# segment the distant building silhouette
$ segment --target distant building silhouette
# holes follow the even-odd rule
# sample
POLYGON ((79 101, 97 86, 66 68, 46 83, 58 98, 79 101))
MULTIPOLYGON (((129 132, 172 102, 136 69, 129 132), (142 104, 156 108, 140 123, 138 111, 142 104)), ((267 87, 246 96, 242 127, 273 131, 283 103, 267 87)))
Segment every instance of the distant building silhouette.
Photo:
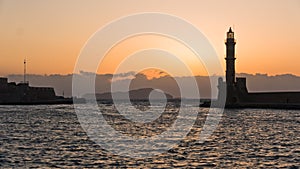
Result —
POLYGON ((27 81, 25 84, 24 82, 17 84, 13 82, 8 83, 8 82, 7 78, 0 78, 0 103, 14 103, 29 102, 38 101, 53 100, 57 99, 53 88, 43 87, 30 87, 27 81))
POLYGON ((226 98, 225 107, 230 107, 235 108, 235 107, 272 108, 300 108, 300 92, 269 92, 249 93, 246 86, 246 78, 240 78, 242 77, 236 78, 235 75, 235 46, 236 42, 234 37, 234 33, 231 28, 227 33, 227 38, 225 43, 226 45, 226 81, 219 77, 218 84, 218 91, 219 89, 218 97, 218 101, 221 101, 224 97, 226 98))
MULTIPOLYGON (((24 77, 23 82, 17 84, 13 82, 8 83, 8 79, 3 77, 0 77, 0 105, 17 105, 22 104, 20 105, 33 104, 72 104, 73 102, 73 98, 65 98, 64 96, 56 96, 54 89, 55 88, 49 87, 31 87, 26 79, 26 60, 24 60, 24 77)), ((80 98, 74 98, 75 99, 77 103, 84 102, 85 102, 85 100, 80 98)))

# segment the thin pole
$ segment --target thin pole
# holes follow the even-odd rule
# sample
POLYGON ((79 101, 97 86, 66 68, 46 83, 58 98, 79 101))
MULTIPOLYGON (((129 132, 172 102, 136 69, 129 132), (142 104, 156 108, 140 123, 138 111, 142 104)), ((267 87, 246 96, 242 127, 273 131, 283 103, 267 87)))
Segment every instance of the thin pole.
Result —
POLYGON ((24 83, 26 83, 26 59, 24 59, 24 83))

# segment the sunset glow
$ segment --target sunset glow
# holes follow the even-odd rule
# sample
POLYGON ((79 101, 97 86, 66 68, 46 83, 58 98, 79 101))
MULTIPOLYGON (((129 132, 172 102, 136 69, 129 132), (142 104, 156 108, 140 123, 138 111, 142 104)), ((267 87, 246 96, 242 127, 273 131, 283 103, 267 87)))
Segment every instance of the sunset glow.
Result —
POLYGON ((121 42, 112 48, 106 55, 102 61, 99 65, 98 74, 115 73, 119 65, 122 65, 125 60, 135 55, 135 58, 131 59, 127 66, 123 67, 118 73, 133 71, 138 72, 142 71, 144 75, 145 74, 149 75, 149 78, 157 77, 155 69, 148 69, 147 66, 148 65, 152 66, 148 68, 157 68, 157 63, 165 62, 165 67, 172 72, 167 73, 180 76, 197 75, 207 75, 205 68, 202 64, 200 59, 188 48, 181 43, 173 39, 164 36, 147 34, 149 35, 135 36, 127 39, 121 42), (179 59, 183 65, 188 65, 192 72, 189 74, 185 74, 181 67, 178 63, 179 59), (173 57, 169 58, 162 54, 158 54, 157 50, 162 50, 167 52, 173 57), (143 53, 144 50, 148 50, 147 54, 143 53))
MULTIPOLYGON (((0 23, 1 27, 0 52, 0 76, 6 76, 10 74, 23 74, 23 59, 27 57, 28 73, 33 74, 68 74, 73 73, 75 63, 82 48, 89 38, 99 29, 114 20, 131 14, 145 12, 159 12, 173 15, 186 20, 203 32, 214 47, 224 67, 225 46, 224 41, 226 32, 230 26, 234 27, 237 42, 236 49, 237 54, 236 67, 237 73, 266 73, 271 75, 288 73, 300 75, 300 51, 300 1, 294 0, 283 1, 277 0, 255 1, 240 1, 236 0, 224 1, 205 1, 192 0, 187 2, 178 0, 152 1, 141 1, 135 0, 116 5, 119 1, 82 1, 78 0, 56 1, 42 1, 30 0, 26 1, 8 0, 0 0, 0 23)), ((115 46, 107 55, 105 59, 99 66, 98 73, 114 73, 117 66, 124 58, 141 49, 154 48, 163 49, 178 56, 188 64, 194 75, 206 75, 206 71, 200 62, 194 60, 195 56, 186 47, 172 39, 153 35, 146 35, 138 37, 132 37, 115 46)), ((174 69, 174 73, 179 76, 183 76, 178 69, 174 69)), ((123 71, 131 71, 137 67, 128 67, 123 71)), ((144 63, 136 63, 141 65, 144 63)))
POLYGON ((145 75, 149 81, 150 80, 155 78, 166 77, 164 76, 168 76, 170 75, 165 72, 160 70, 154 69, 147 69, 141 72, 138 73, 145 75))

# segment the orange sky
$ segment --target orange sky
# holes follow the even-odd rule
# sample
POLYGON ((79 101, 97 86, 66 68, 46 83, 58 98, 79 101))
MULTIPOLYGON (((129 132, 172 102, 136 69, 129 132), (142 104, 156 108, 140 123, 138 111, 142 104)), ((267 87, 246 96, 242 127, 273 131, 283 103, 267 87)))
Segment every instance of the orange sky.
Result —
POLYGON ((155 71, 155 65, 159 68, 164 68, 169 71, 168 73, 172 75, 182 76, 193 75, 207 75, 205 68, 202 63, 194 53, 184 45, 177 41, 164 36, 149 34, 145 34, 131 37, 119 43, 108 52, 98 67, 98 73, 104 74, 113 72, 114 73, 119 73, 131 71, 138 72, 143 72, 143 74, 147 74, 149 76, 157 77, 157 71, 155 71), (177 62, 173 60, 174 58, 168 55, 167 57, 164 52, 160 52, 154 51, 158 49, 161 50, 166 51, 175 57, 178 57, 183 63, 183 65, 177 62), (184 65, 188 65, 191 72, 186 72, 180 67, 184 65), (163 63, 162 67, 158 66, 159 63, 163 63), (144 72, 144 69, 149 70, 144 72), (118 66, 120 67, 118 71, 118 66), (146 50, 146 52, 142 51, 146 50))
MULTIPOLYGON (((56 0, 28 0, 24 1, 16 0, 0 0, 0 76, 5 76, 9 74, 19 74, 23 72, 23 58, 26 57, 28 61, 28 73, 35 74, 65 74, 72 73, 77 58, 82 47, 93 33, 106 24, 118 18, 128 15, 141 12, 162 12, 180 17, 191 23, 204 33, 214 47, 224 67, 225 46, 224 41, 226 32, 229 26, 234 26, 235 35, 237 39, 236 53, 237 61, 236 68, 237 72, 279 74, 289 73, 300 75, 300 1, 296 0, 266 0, 262 1, 256 0, 249 1, 231 0, 222 1, 218 0, 205 1, 193 0, 186 1, 178 0, 153 0, 149 1, 131 0, 125 0, 121 1, 111 0, 102 1, 94 0, 85 1, 81 0, 66 0, 62 1, 56 0)), ((154 46, 161 42, 160 47, 173 51, 189 63, 195 74, 205 74, 202 66, 188 61, 191 56, 182 53, 177 49, 187 50, 178 44, 174 40, 148 36, 129 38, 114 49, 120 49, 119 51, 111 51, 109 58, 115 61, 100 64, 100 72, 112 73, 111 63, 116 66, 122 57, 137 49, 154 46), (135 43, 140 40, 144 43, 135 43), (126 52, 124 49, 131 49, 126 52)), ((123 70, 128 71, 135 68, 130 66, 123 70)))

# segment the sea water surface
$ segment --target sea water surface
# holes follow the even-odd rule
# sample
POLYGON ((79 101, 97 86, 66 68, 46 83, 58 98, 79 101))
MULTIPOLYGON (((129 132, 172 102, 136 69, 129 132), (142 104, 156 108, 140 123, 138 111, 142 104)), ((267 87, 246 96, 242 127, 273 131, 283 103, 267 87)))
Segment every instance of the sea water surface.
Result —
MULTIPOLYGON (((0 106, 0 168, 27 168, 31 167, 44 168, 163 168, 277 168, 298 168, 300 164, 300 111, 292 110, 250 109, 239 109, 225 110, 221 120, 217 128, 208 140, 202 144, 198 142, 200 133, 204 123, 208 110, 207 108, 200 108, 197 119, 190 133, 171 149, 164 153, 153 157, 144 159, 142 158, 138 159, 120 156, 111 153, 92 141, 85 132, 78 121, 73 105, 39 105, 37 106, 0 106)), ((120 124, 114 127, 128 135, 128 127, 125 119, 117 115, 113 115, 113 105, 100 105, 109 118, 111 126, 115 123, 120 124)), ((160 125, 159 129, 152 126, 145 126, 150 131, 148 137, 160 133, 164 131, 163 127, 170 127, 167 125, 160 125)), ((168 119, 172 125, 172 113, 176 114, 177 106, 170 106, 169 116, 162 121, 168 125, 168 119)), ((133 134, 144 136, 137 130, 129 130, 136 132, 133 134)), ((140 105, 140 108, 147 110, 147 106, 140 105)))

